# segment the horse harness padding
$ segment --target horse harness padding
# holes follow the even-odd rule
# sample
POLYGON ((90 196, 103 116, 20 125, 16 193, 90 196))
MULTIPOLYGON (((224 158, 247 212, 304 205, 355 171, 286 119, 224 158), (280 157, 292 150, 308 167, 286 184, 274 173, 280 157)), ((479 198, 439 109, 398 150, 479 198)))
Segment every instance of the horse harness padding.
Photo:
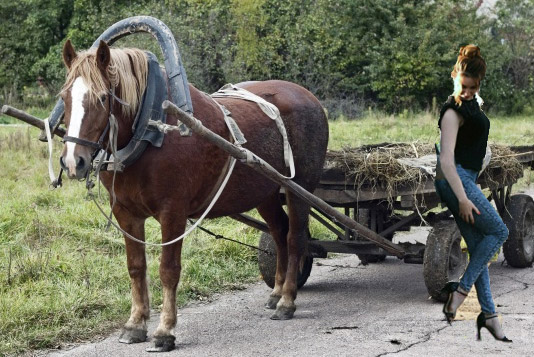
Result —
POLYGON ((161 103, 167 98, 166 82, 162 75, 159 63, 155 55, 146 51, 147 56, 148 66, 147 85, 142 97, 142 100, 133 123, 132 128, 133 135, 128 144, 123 148, 117 151, 115 157, 103 149, 103 143, 104 139, 110 128, 110 123, 115 121, 113 117, 113 101, 117 101, 123 105, 128 105, 115 95, 112 88, 109 92, 109 105, 110 111, 108 123, 98 142, 94 142, 79 138, 68 136, 63 136, 63 142, 70 142, 94 148, 93 163, 94 167, 100 166, 100 170, 112 170, 121 171, 135 162, 143 153, 149 144, 156 147, 161 147, 163 142, 164 134, 153 127, 148 125, 149 120, 157 122, 165 123, 166 116, 161 107, 161 103))
MULTIPOLYGON (((286 178, 292 179, 295 174, 294 161, 291 147, 288 138, 286 130, 278 108, 273 104, 245 89, 241 88, 229 83, 220 88, 217 92, 213 93, 210 97, 217 98, 234 98, 251 101, 257 104, 268 117, 275 121, 277 127, 283 139, 284 160, 286 165, 290 170, 290 176, 286 178)), ((233 126, 237 127, 237 123, 232 119, 229 125, 231 133, 233 126)))

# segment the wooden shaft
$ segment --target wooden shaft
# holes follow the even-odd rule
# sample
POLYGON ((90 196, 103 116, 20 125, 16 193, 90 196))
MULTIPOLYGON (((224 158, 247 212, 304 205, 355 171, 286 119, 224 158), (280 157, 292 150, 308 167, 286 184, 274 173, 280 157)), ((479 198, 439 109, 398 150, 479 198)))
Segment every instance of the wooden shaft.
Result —
POLYGON ((228 216, 245 224, 264 232, 269 233, 270 233, 267 224, 248 215, 241 213, 232 215, 228 216))
POLYGON ((208 129, 197 119, 185 112, 169 101, 165 100, 162 105, 165 112, 176 116, 178 119, 193 130, 197 134, 204 137, 217 146, 273 181, 288 189, 302 199, 312 206, 322 211, 336 221, 347 227, 356 231, 363 237, 373 242, 390 253, 402 259, 406 253, 402 247, 388 240, 366 227, 358 223, 329 205, 321 199, 306 190, 291 180, 283 176, 269 164, 248 150, 244 148, 236 146, 208 129))
MULTIPOLYGON (((46 128, 43 120, 25 112, 21 110, 15 108, 8 105, 4 105, 1 110, 2 114, 10 116, 25 122, 42 130, 46 128)), ((57 127, 53 133, 61 137, 65 136, 65 129, 57 127)))

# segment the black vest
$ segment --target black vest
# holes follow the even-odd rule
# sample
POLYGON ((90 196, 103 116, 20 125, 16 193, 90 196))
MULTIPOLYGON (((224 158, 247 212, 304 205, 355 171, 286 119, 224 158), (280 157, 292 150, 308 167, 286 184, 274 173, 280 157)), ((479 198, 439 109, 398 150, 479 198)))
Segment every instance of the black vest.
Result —
POLYGON ((490 121, 480 108, 476 98, 468 101, 462 101, 461 107, 456 103, 453 96, 449 96, 447 100, 443 105, 441 109, 438 124, 441 130, 441 121, 446 110, 450 108, 456 111, 463 119, 463 125, 459 127, 454 154, 456 164, 460 164, 463 168, 477 171, 481 170, 483 160, 485 155, 490 125, 490 121))

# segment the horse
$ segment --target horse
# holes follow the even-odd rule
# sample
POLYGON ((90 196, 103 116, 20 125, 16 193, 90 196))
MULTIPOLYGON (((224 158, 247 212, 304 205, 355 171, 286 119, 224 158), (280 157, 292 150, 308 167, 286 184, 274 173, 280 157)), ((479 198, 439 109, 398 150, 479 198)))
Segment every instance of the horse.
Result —
MULTIPOLYGON (((169 242, 184 232, 188 218, 198 218, 228 162, 229 155, 198 135, 182 136, 176 133, 166 133, 160 148, 150 145, 134 162, 120 172, 100 171, 99 179, 115 200, 109 199, 113 214, 118 224, 124 231, 140 240, 145 240, 144 226, 146 218, 153 217, 161 224, 162 242, 169 242)), ((132 126, 146 86, 147 52, 140 50, 111 48, 102 40, 97 49, 76 52, 71 42, 67 39, 62 53, 67 72, 67 78, 60 94, 65 104, 64 122, 67 132, 60 158, 60 165, 70 179, 84 179, 90 171, 97 147, 94 143, 101 142, 105 148, 110 139, 108 128, 111 114, 115 116, 118 129, 116 144, 118 149, 125 147, 132 138, 132 126)), ((226 187, 206 218, 214 218, 244 212, 255 208, 265 221, 276 244, 277 263, 274 287, 265 306, 274 310, 272 320, 292 319, 296 310, 297 276, 300 262, 307 249, 309 212, 310 206, 291 192, 286 192, 287 214, 283 208, 279 186, 241 162, 237 162, 226 187)), ((320 179, 328 142, 328 123, 325 111, 315 96, 297 84, 279 80, 245 82, 237 85, 275 105, 280 112, 293 153, 295 172, 293 180, 312 193, 320 179)), ((224 138, 230 139, 230 132, 223 119, 222 104, 230 113, 248 142, 242 145, 265 160, 281 173, 288 173, 284 162, 283 139, 275 123, 255 103, 237 98, 214 98, 188 84, 195 117, 206 127, 224 138)), ((119 341, 123 343, 146 342, 149 313, 149 298, 146 273, 145 245, 124 236, 128 271, 131 281, 132 304, 130 317, 123 327, 119 341)), ((176 292, 180 277, 182 240, 162 247, 159 271, 163 292, 163 305, 158 326, 153 335, 153 351, 168 351, 174 348, 175 338, 173 330, 177 322, 176 292)), ((170 126, 179 124, 174 116, 168 114, 166 121, 170 126)))

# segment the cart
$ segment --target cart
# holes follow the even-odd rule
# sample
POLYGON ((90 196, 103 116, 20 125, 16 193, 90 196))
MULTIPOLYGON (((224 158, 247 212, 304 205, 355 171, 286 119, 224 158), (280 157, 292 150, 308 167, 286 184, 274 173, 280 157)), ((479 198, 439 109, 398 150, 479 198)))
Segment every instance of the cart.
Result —
MULTIPOLYGON (((423 264, 424 279, 429 295, 436 300, 443 301, 447 297, 440 291, 447 281, 458 280, 463 273, 468 261, 467 253, 461 244, 461 235, 449 210, 445 209, 439 210, 440 201, 434 187, 434 180, 430 177, 417 186, 398 187, 393 195, 393 202, 388 201, 388 193, 375 187, 366 186, 354 187, 354 180, 347 177, 347 173, 338 168, 324 168, 320 184, 313 193, 330 205, 344 210, 344 214, 389 240, 399 231, 408 231, 413 226, 430 225, 431 229, 425 241, 397 243, 413 253, 403 256, 404 263, 423 264)), ((503 247, 504 257, 510 266, 520 268, 532 266, 534 258, 534 200, 527 194, 511 194, 512 186, 518 181, 490 182, 482 175, 478 182, 483 189, 488 189, 490 193, 488 199, 493 201, 499 213, 510 230, 509 236, 503 247)), ((308 254, 303 258, 302 267, 298 279, 298 286, 302 287, 309 276, 313 265, 313 258, 325 258, 329 252, 334 253, 356 254, 364 265, 381 261, 391 254, 361 236, 353 230, 334 220, 329 219, 327 214, 316 208, 312 208, 310 215, 334 234, 336 240, 321 240, 310 237, 308 254)), ((260 239, 258 256, 259 268, 264 281, 268 286, 273 287, 276 265, 275 246, 265 224, 246 215, 239 215, 236 219, 263 231, 260 239)), ((510 147, 516 153, 515 157, 525 167, 534 167, 534 146, 510 147)), ((492 167, 492 175, 498 175, 501 167, 492 167)))

